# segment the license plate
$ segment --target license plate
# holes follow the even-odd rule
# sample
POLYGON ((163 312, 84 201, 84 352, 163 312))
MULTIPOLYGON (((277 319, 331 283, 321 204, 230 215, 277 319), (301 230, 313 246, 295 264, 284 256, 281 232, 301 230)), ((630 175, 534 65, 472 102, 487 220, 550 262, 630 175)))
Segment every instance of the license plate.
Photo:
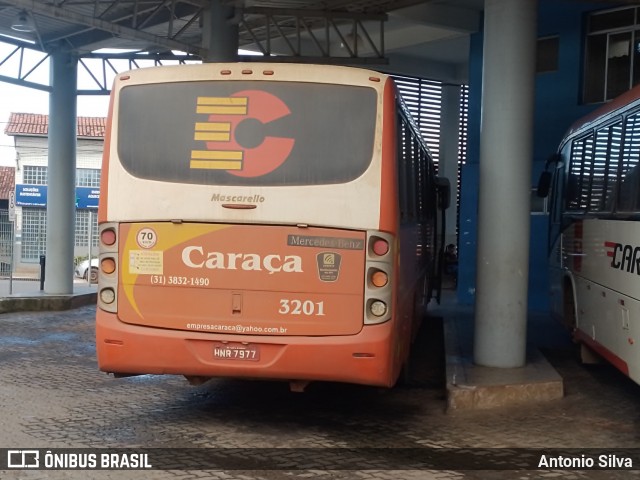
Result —
POLYGON ((213 353, 214 359, 254 361, 259 361, 260 357, 260 350, 258 346, 254 345, 232 344, 215 344, 213 348, 213 353))

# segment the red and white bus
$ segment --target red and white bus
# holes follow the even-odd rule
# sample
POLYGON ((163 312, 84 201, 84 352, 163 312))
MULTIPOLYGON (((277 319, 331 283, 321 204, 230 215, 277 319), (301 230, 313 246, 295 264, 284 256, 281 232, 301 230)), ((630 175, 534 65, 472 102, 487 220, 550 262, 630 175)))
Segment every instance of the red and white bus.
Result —
POLYGON ((582 348, 583 360, 591 361, 599 357, 606 359, 636 382, 640 383, 640 98, 640 87, 637 87, 575 123, 561 143, 558 153, 550 158, 539 192, 543 196, 549 193, 550 217, 549 251, 552 313, 569 327, 582 348))
POLYGON ((435 287, 439 265, 438 205, 446 206, 446 187, 436 178, 431 156, 388 75, 362 69, 331 66, 253 63, 249 64, 209 64, 141 69, 119 75, 113 86, 104 154, 99 212, 100 264, 96 334, 99 369, 119 375, 148 374, 181 374, 195 384, 212 377, 281 378, 296 387, 318 380, 392 387, 408 357, 412 334, 416 331, 415 305, 428 298, 435 287))

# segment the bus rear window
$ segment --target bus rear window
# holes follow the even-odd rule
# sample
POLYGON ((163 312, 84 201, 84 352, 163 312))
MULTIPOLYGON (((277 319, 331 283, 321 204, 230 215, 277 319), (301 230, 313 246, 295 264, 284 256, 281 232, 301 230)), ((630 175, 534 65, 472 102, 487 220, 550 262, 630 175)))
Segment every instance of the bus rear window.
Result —
POLYGON ((207 82, 182 82, 124 87, 120 92, 117 123, 118 153, 122 165, 133 176, 144 179, 193 184, 247 186, 311 185, 345 183, 362 175, 371 162, 373 154, 377 96, 374 89, 367 87, 309 83, 249 81, 211 81, 207 82))

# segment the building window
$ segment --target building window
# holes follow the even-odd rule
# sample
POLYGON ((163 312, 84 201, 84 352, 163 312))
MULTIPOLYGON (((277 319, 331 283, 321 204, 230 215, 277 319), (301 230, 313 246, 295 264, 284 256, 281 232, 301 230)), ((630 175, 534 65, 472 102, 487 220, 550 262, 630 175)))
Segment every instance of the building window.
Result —
POLYGON ((92 247, 98 247, 98 235, 97 212, 90 210, 81 209, 83 210, 76 210, 75 223, 75 247, 87 247, 89 244, 89 225, 91 224, 92 247))
POLYGON ((594 12, 588 17, 587 30, 585 68, 583 97, 584 103, 592 103, 603 102, 614 98, 640 83, 640 7, 628 7, 604 11, 594 12))
POLYGON ((46 208, 22 208, 23 217, 22 234, 21 253, 22 261, 26 263, 35 263, 39 262, 40 255, 44 255, 46 251, 46 208))
POLYGON ((47 166, 23 166, 23 183, 33 185, 47 185, 47 166))
POLYGON ((99 187, 100 185, 101 171, 98 169, 92 169, 80 168, 76 170, 76 186, 81 187, 99 187))

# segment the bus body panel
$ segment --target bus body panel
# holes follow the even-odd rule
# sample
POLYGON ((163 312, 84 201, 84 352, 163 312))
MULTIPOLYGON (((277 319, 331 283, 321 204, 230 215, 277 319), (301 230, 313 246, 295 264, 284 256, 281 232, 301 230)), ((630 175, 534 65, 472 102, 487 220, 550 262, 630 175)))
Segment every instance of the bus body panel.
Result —
MULTIPOLYGON (((638 281, 640 256, 634 257, 635 248, 634 244, 640 236, 640 224, 630 221, 595 219, 576 220, 566 229, 562 239, 563 253, 567 269, 575 283, 575 291, 565 293, 573 293, 576 312, 576 338, 589 346, 635 381, 640 383, 640 300, 640 285, 638 281)), ((571 283, 567 282, 564 288, 568 288, 571 283)), ((563 308, 574 308, 572 304, 563 308)))
POLYGON ((98 310, 96 326, 96 340, 98 360, 101 370, 121 374, 174 374, 207 377, 221 376, 291 380, 313 380, 336 381, 390 387, 395 383, 400 367, 395 360, 397 351, 393 323, 365 326, 358 335, 325 337, 305 336, 271 337, 247 337, 243 335, 213 334, 198 332, 189 332, 125 324, 118 320, 117 315, 98 310), (260 360, 215 359, 215 348, 224 342, 228 345, 258 347, 260 360))
POLYGON ((332 229, 245 225, 203 224, 154 223, 120 224, 119 317, 122 322, 166 328, 224 333, 266 333, 278 335, 350 335, 361 331, 363 316, 363 286, 365 254, 365 232, 332 229))

